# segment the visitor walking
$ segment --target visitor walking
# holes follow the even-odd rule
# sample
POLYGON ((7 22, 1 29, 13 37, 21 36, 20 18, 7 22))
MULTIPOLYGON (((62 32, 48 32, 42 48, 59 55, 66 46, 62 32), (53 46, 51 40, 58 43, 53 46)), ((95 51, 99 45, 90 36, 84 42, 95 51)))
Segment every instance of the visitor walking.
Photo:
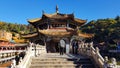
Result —
POLYGON ((78 41, 73 41, 72 46, 72 50, 73 54, 78 54, 78 41))
POLYGON ((60 55, 63 55, 64 54, 65 42, 63 39, 61 40, 60 41, 60 55))
POLYGON ((75 41, 75 54, 78 54, 78 41, 75 41))
POLYGON ((25 55, 25 52, 21 52, 19 55, 19 57, 23 57, 21 58, 23 59, 25 55))
POLYGON ((15 58, 16 64, 17 66, 19 63, 20 58, 19 53, 17 53, 15 58))
POLYGON ((75 51, 75 41, 72 41, 72 52, 74 55, 75 51))

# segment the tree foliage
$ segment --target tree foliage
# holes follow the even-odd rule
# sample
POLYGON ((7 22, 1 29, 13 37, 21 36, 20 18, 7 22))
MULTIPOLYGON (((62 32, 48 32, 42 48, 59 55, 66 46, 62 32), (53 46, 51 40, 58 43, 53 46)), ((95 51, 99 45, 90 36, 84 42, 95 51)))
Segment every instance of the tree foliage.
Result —
POLYGON ((109 18, 105 19, 99 19, 96 21, 92 20, 94 21, 91 21, 85 25, 80 28, 81 31, 87 33, 91 33, 95 34, 93 41, 98 42, 98 43, 101 42, 109 42, 111 40, 116 40, 120 39, 120 18, 118 15, 116 18, 112 19, 109 18))
POLYGON ((14 23, 16 24, 5 22, 0 21, 0 30, 5 30, 9 32, 20 33, 24 33, 24 34, 32 32, 35 32, 36 31, 34 27, 29 24, 29 25, 22 24, 18 24, 14 23))

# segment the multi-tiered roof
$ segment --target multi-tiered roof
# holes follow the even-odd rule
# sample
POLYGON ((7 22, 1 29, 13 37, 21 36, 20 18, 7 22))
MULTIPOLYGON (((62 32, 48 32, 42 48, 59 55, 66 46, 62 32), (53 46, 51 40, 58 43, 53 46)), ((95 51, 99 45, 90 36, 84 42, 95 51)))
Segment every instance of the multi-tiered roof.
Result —
POLYGON ((45 23, 43 22, 47 19, 49 19, 50 22, 56 22, 65 21, 69 20, 70 22, 79 26, 80 26, 86 23, 86 20, 82 20, 77 18, 74 18, 74 14, 63 14, 59 13, 55 13, 53 14, 43 14, 41 18, 39 18, 28 20, 29 23, 35 26, 35 25, 45 23))
MULTIPOLYGON (((41 18, 37 18, 28 20, 28 22, 34 26, 37 30, 38 32, 34 34, 30 34, 23 37, 27 37, 27 38, 32 36, 34 37, 41 34, 48 37, 71 37, 73 35, 83 36, 82 34, 79 34, 77 30, 79 29, 77 28, 86 23, 86 20, 84 20, 76 18, 75 17, 73 13, 71 14, 65 14, 59 13, 58 8, 56 5, 56 12, 52 14, 48 14, 44 13, 44 12, 43 10, 42 16, 41 18)), ((88 35, 83 35, 85 36, 83 37, 88 37, 88 35)))

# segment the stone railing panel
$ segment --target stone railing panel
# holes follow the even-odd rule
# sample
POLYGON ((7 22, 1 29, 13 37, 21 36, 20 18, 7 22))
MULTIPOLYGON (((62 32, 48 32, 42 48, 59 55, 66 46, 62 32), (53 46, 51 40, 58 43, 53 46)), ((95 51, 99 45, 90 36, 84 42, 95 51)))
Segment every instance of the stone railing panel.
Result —
POLYGON ((22 68, 29 68, 29 67, 31 64, 32 59, 31 58, 32 56, 36 56, 35 57, 43 53, 48 53, 46 51, 46 47, 45 46, 41 46, 37 44, 32 43, 31 42, 30 47, 27 48, 26 54, 23 60, 20 61, 19 65, 18 65, 15 67, 22 68))
POLYGON ((15 53, 18 52, 25 52, 27 50, 2 50, 4 51, 0 51, 0 62, 4 62, 15 58, 15 53))
POLYGON ((31 61, 31 57, 33 54, 32 55, 33 51, 32 53, 32 47, 28 48, 28 50, 26 52, 26 54, 23 60, 20 61, 19 65, 15 66, 18 68, 25 68, 29 67, 31 61))
POLYGON ((99 52, 99 48, 96 48, 96 50, 93 46, 93 43, 88 44, 90 43, 83 43, 85 44, 79 45, 79 52, 80 54, 85 55, 92 57, 96 64, 99 65, 100 68, 103 68, 104 63, 104 59, 103 58, 100 54, 99 52))

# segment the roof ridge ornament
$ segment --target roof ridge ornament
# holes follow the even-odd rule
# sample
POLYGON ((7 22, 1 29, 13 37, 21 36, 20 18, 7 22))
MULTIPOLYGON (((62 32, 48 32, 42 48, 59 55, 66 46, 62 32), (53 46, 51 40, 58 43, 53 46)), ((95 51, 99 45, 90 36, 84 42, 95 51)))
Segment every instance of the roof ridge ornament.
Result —
POLYGON ((57 4, 56 7, 56 13, 59 13, 58 9, 59 9, 57 4))

